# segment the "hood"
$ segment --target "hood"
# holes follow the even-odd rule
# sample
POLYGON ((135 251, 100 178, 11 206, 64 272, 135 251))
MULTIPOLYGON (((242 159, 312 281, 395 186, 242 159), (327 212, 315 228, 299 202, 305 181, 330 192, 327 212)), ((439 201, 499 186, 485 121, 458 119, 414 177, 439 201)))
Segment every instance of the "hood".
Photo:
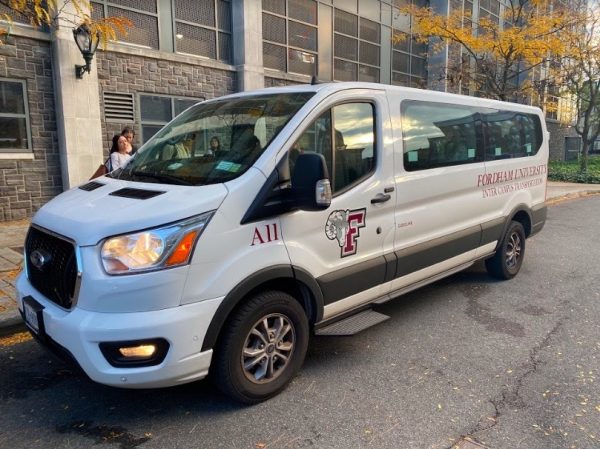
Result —
POLYGON ((63 193, 44 205, 35 215, 32 222, 40 226, 72 239, 81 246, 95 245, 102 239, 109 236, 137 231, 158 226, 217 209, 228 194, 227 188, 222 184, 195 187, 123 181, 102 177, 63 193))

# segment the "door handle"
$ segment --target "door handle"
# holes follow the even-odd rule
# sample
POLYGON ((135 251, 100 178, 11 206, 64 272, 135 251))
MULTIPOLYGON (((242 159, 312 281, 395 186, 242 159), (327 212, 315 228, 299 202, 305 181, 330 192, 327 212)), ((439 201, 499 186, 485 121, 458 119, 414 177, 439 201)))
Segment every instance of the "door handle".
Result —
POLYGON ((387 201, 391 199, 391 196, 388 194, 384 194, 380 193, 376 195, 376 197, 371 199, 371 204, 382 203, 387 201))

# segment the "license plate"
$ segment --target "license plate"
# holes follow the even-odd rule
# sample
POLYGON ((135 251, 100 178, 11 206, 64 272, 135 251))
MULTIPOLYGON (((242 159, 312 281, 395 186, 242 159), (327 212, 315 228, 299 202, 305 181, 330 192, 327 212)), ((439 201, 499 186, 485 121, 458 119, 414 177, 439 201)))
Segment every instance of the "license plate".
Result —
POLYGON ((29 328, 37 334, 41 333, 40 332, 40 321, 41 311, 43 308, 42 306, 30 297, 23 298, 24 316, 25 321, 29 328))

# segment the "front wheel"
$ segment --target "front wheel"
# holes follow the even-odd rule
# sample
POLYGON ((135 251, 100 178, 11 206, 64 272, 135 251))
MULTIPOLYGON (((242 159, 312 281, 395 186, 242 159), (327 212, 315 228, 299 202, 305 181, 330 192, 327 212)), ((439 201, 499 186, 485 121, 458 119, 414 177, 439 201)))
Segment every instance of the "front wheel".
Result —
POLYGON ((283 390, 302 365, 307 349, 309 337, 308 321, 303 308, 291 295, 277 291, 267 291, 252 297, 240 307, 228 322, 217 350, 213 374, 215 382, 221 391, 238 401, 249 404, 258 403, 271 397, 283 390))
POLYGON ((513 278, 519 271, 521 267, 525 253, 525 243, 526 239, 524 229, 521 223, 512 220, 494 256, 485 261, 486 268, 489 274, 499 279, 507 280, 513 278))

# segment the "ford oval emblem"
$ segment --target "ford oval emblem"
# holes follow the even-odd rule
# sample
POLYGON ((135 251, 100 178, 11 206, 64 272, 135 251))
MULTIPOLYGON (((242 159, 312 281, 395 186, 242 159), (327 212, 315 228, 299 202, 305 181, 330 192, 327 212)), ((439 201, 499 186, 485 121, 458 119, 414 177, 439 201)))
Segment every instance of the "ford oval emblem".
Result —
POLYGON ((29 259, 33 266, 39 270, 43 270, 43 269, 50 261, 50 255, 46 251, 40 250, 35 250, 30 254, 29 259))

